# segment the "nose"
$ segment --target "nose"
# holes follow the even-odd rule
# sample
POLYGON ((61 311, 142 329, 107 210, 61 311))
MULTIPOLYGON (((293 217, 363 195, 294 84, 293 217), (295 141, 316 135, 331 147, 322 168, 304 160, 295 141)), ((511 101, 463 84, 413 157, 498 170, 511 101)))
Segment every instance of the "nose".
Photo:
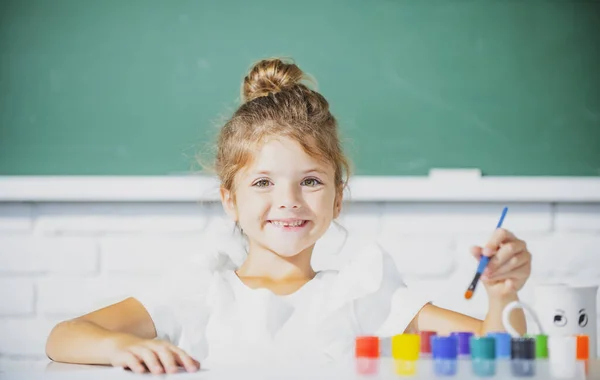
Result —
POLYGON ((301 198, 301 192, 299 186, 294 186, 294 184, 288 184, 284 185, 280 185, 278 190, 277 199, 277 204, 280 209, 296 209, 300 208, 302 203, 301 198))

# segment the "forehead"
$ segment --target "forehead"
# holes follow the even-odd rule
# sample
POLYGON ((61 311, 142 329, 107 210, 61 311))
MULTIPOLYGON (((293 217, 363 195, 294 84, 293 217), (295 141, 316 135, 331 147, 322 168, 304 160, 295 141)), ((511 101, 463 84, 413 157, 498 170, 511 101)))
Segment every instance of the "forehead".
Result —
POLYGON ((266 139, 263 143, 253 154, 253 158, 246 169, 247 173, 267 172, 278 173, 302 173, 313 170, 321 171, 324 174, 333 174, 333 169, 332 165, 308 154, 298 142, 292 139, 285 137, 278 137, 266 139))

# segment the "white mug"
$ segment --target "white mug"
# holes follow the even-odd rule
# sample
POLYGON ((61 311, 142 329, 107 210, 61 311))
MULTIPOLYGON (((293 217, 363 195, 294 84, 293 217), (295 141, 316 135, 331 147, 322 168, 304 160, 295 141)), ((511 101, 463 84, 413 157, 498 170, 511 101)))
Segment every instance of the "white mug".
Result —
POLYGON ((577 287, 564 284, 541 284, 534 287, 534 308, 545 334, 549 336, 567 336, 583 334, 589 336, 590 346, 590 358, 595 359, 597 355, 597 318, 596 299, 598 286, 577 287))

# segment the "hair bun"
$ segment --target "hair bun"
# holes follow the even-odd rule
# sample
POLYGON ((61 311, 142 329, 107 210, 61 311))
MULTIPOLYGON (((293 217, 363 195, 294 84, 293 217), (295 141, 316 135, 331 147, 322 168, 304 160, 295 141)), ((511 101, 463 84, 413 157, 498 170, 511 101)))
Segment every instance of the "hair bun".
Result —
POLYGON ((276 93, 293 86, 301 83, 305 76, 301 69, 295 64, 290 61, 286 62, 278 58, 260 60, 253 66, 248 74, 244 79, 242 86, 242 101, 247 102, 266 95, 270 93, 276 93))

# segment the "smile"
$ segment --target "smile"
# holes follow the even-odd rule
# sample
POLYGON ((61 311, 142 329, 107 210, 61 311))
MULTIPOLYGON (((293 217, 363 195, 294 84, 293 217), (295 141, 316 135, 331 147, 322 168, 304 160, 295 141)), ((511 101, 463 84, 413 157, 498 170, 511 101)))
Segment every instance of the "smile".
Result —
POLYGON ((269 220, 268 222, 273 225, 277 227, 284 228, 297 228, 305 226, 308 222, 307 220, 269 220))

